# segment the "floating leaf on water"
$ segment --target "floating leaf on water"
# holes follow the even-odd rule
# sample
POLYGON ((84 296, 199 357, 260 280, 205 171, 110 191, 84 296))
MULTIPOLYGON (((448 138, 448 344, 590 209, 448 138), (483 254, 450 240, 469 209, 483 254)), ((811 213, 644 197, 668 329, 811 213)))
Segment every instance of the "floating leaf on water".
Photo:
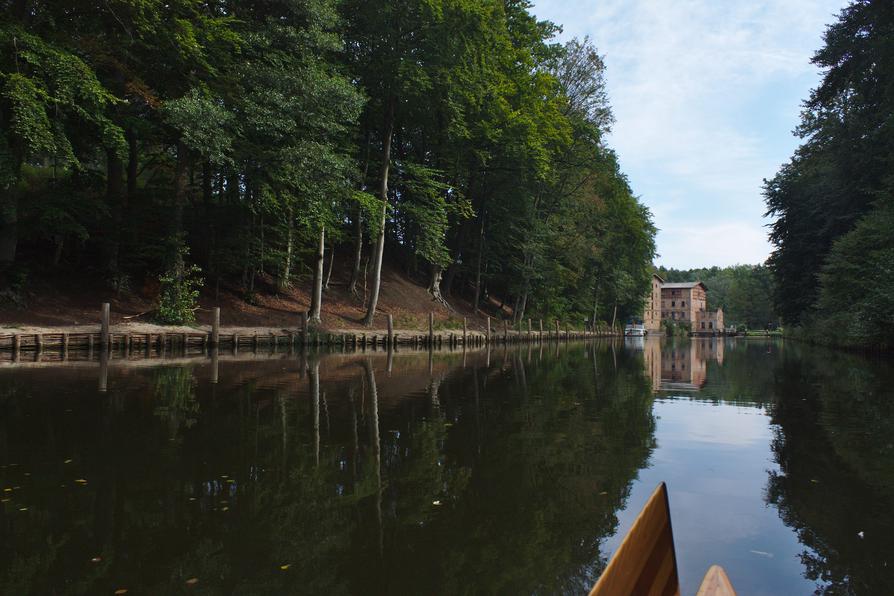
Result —
POLYGON ((229 510, 230 509, 226 506, 225 506, 221 508, 222 509, 220 510, 225 512, 229 510))
POLYGON ((91 559, 92 564, 93 563, 97 563, 101 561, 102 560, 101 557, 97 556, 96 556, 91 559))
POLYGON ((13 490, 13 488, 4 488, 4 492, 12 492, 13 490))
POLYGON ((862 539, 863 537, 864 539, 864 533, 865 532, 861 531, 857 533, 858 537, 862 539))
POLYGON ((64 464, 68 464, 72 463, 73 460, 71 459, 66 459, 65 461, 64 459, 64 464))
POLYGON ((810 482, 813 483, 818 483, 820 482, 816 479, 811 479, 810 482))
POLYGON ((125 588, 120 588, 116 590, 115 590, 114 594, 117 596, 120 596, 127 593, 129 591, 125 588))
POLYGON ((194 585, 198 583, 198 578, 194 577, 193 578, 187 579, 185 583, 187 584, 185 585, 194 585))
POLYGON ((87 480, 85 479, 76 479, 75 482, 79 484, 85 485, 87 484, 87 480))
POLYGON ((20 510, 18 511, 22 511, 23 512, 28 510, 28 507, 22 507, 18 509, 20 510))
POLYGON ((436 506, 442 505, 440 500, 436 500, 431 503, 436 506))
POLYGON ((283 564, 279 567, 281 571, 285 571, 289 569, 290 568, 290 564, 283 564))
POLYGON ((4 499, 0 499, 0 502, 7 503, 5 502, 9 502, 12 500, 9 498, 2 498, 4 499))
POLYGON ((196 497, 189 497, 188 501, 195 501, 196 499, 196 497))

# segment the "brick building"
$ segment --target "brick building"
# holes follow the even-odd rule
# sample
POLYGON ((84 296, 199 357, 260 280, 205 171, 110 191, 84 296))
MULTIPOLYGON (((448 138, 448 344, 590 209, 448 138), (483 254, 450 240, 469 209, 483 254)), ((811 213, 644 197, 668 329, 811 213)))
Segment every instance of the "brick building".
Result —
POLYGON ((701 282, 665 283, 660 276, 652 274, 651 290, 645 304, 643 322, 647 332, 659 333, 661 329, 661 322, 665 320, 688 324, 692 333, 709 335, 720 334, 724 328, 723 310, 707 311, 707 287, 701 282))

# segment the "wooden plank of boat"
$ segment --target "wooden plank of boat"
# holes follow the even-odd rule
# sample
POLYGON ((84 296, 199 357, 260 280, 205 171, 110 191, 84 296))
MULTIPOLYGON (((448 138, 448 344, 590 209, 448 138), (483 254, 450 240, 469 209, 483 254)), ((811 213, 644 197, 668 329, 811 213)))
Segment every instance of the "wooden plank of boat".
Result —
MULTIPOLYGON (((680 590, 667 491, 666 486, 662 481, 651 496, 591 592, 589 596, 627 596, 631 595, 666 596, 679 596, 680 590)), ((736 592, 721 566, 714 565, 708 570, 696 596, 736 596, 736 592)))
POLYGON ((590 593, 590 596, 620 596, 638 594, 668 596, 680 594, 679 583, 666 485, 662 482, 653 493, 590 593))
POLYGON ((707 572, 697 593, 697 596, 736 596, 736 593, 728 577, 722 568, 717 565, 713 565, 707 572))

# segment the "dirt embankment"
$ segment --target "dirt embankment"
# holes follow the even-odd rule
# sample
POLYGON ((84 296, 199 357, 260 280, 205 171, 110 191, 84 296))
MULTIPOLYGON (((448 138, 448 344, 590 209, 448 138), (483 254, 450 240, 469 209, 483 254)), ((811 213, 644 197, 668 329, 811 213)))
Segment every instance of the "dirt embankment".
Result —
MULTIPOLYGON (((246 301, 237 288, 220 287, 216 293, 213 288, 206 288, 201 297, 195 325, 188 327, 161 326, 152 321, 157 298, 157 289, 150 286, 131 292, 119 294, 75 272, 64 272, 34 281, 25 297, 24 305, 0 304, 0 329, 16 333, 49 333, 63 327, 73 333, 94 331, 99 322, 101 302, 110 302, 113 331, 125 333, 187 332, 210 327, 212 307, 221 307, 221 326, 238 333, 251 331, 261 333, 299 326, 299 313, 308 310, 310 302, 309 283, 300 283, 286 290, 277 290, 270 279, 260 278, 251 302, 246 301)), ((453 312, 435 302, 425 288, 387 265, 383 270, 383 280, 374 328, 385 329, 387 313, 393 315, 395 328, 399 330, 427 330, 429 312, 434 312, 437 328, 461 328, 463 316, 467 318, 469 330, 483 330, 487 324, 484 315, 475 315, 467 301, 454 297, 450 301, 453 312)), ((352 296, 347 290, 347 279, 338 279, 334 272, 330 287, 323 295, 322 318, 325 329, 363 332, 364 296, 352 296)), ((498 315, 500 306, 492 304, 490 313, 498 315)))

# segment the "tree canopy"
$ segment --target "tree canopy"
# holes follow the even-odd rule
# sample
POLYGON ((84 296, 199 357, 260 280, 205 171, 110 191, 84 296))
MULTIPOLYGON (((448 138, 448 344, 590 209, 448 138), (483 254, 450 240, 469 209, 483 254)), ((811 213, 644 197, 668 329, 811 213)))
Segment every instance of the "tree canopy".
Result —
POLYGON ((427 282, 434 301, 468 300, 475 308, 509 304, 517 321, 530 312, 544 318, 610 320, 639 312, 648 285, 655 233, 648 210, 637 200, 604 138, 612 122, 604 81, 605 65, 590 39, 556 43, 557 25, 534 18, 527 0, 383 0, 299 0, 131 2, 127 0, 70 3, 5 0, 0 33, 0 273, 6 281, 55 268, 80 267, 121 291, 133 291, 149 276, 182 289, 197 281, 184 276, 200 267, 205 293, 224 284, 238 288, 250 300, 258 279, 271 278, 281 289, 312 274, 315 289, 312 315, 319 316, 324 255, 350 244, 351 289, 364 270, 373 279, 366 322, 373 323, 383 260, 427 282))
POLYGON ((792 158, 764 187, 769 216, 773 217, 771 239, 776 247, 768 263, 776 279, 775 301, 779 312, 787 323, 799 324, 815 336, 846 344, 881 347, 894 345, 894 282, 891 275, 894 264, 894 237, 890 226, 894 209, 894 97, 894 5, 884 0, 854 0, 825 32, 824 44, 812 61, 823 70, 823 79, 805 103, 798 132, 803 141, 792 158))

